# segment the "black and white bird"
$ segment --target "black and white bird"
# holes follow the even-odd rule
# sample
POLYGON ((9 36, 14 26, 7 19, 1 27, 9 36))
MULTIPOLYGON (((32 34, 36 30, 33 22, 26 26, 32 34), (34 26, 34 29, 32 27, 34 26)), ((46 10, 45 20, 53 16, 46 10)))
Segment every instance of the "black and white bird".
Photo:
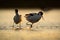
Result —
MULTIPOLYGON (((26 20, 32 23, 32 24, 29 25, 31 25, 30 28, 31 29, 33 24, 39 21, 42 17, 43 19, 43 12, 39 12, 37 13, 30 13, 25 15, 26 20)), ((26 23, 27 24, 28 26, 28 23, 26 23)))
MULTIPOLYGON (((18 14, 18 9, 15 9, 15 15, 13 19, 15 24, 17 24, 21 23, 21 19, 21 15, 18 14)), ((20 27, 21 29, 21 24, 20 25, 19 29, 20 27)))

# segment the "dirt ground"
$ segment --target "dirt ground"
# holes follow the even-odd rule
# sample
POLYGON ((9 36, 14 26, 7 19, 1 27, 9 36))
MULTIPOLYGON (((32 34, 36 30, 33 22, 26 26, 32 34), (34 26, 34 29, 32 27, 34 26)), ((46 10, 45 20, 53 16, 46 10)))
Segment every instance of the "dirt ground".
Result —
POLYGON ((49 29, 51 30, 46 29, 42 29, 44 30, 36 31, 24 30, 0 30, 0 40, 60 40, 60 30, 53 30, 49 29))

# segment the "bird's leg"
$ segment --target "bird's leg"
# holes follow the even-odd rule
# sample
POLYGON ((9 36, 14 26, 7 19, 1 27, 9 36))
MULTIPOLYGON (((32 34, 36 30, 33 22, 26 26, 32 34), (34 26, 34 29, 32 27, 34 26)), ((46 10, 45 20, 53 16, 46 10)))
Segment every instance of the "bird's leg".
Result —
POLYGON ((28 22, 27 21, 26 25, 31 25, 29 24, 28 23, 28 22))
POLYGON ((33 25, 32 23, 30 28, 32 28, 32 24, 33 25))
POLYGON ((13 21, 12 29, 14 29, 14 23, 13 21))
POLYGON ((14 22, 12 26, 14 29, 14 22))
POLYGON ((29 30, 31 30, 32 26, 32 24, 27 24, 30 22, 27 22, 26 25, 30 25, 29 30))
POLYGON ((19 29, 23 29, 21 27, 21 21, 19 24, 19 29))
POLYGON ((33 22, 30 27, 30 31, 33 26, 33 22))
POLYGON ((42 15, 41 18, 45 21, 44 17, 42 15))
POLYGON ((15 30, 20 30, 19 24, 16 24, 16 26, 15 30))

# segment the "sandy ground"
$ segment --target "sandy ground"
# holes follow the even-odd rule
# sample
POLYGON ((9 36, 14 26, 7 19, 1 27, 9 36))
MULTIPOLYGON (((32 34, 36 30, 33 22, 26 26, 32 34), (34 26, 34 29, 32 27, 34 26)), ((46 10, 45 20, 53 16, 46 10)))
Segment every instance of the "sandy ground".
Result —
MULTIPOLYGON (((33 30, 34 31, 26 30, 25 28, 24 30, 17 30, 17 31, 16 30, 10 30, 10 26, 12 26, 13 25, 13 18, 15 16, 15 10, 14 9, 0 9, 0 40, 60 40, 60 9, 53 9, 48 11, 44 11, 44 13, 43 16, 45 20, 42 19, 39 22, 33 25, 35 27, 36 26, 37 27, 37 26, 40 27, 39 30, 36 31, 36 30, 33 30), (42 26, 41 28, 40 26, 42 26), (46 26, 46 27, 45 27, 46 26), (48 26, 48 27, 47 26, 48 26), (54 26, 54 27, 53 27, 54 26), (53 29, 52 29, 53 28, 53 29)), ((19 9, 19 15, 22 15, 22 23, 21 23, 22 24, 22 27, 27 27, 26 23, 27 23, 27 20, 25 19, 25 17, 24 18, 25 14, 29 14, 29 13, 37 13, 42 10, 41 9, 19 9)), ((28 27, 29 27, 29 24, 28 27)))
POLYGON ((32 30, 34 31, 26 30, 16 30, 18 31, 14 30, 0 30, 0 40, 60 40, 60 30, 54 30, 48 29, 50 30, 46 29, 41 29, 43 30, 36 31, 32 30))

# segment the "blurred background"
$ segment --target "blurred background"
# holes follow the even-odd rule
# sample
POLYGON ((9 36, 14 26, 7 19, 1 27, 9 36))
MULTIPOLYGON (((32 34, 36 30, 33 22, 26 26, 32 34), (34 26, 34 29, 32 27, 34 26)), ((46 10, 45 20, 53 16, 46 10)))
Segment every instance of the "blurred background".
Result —
POLYGON ((59 3, 60 3, 60 1, 59 0, 55 1, 55 0, 37 0, 37 1, 36 0, 0 0, 0 28, 1 26, 7 26, 8 27, 8 26, 12 26, 13 25, 13 18, 15 14, 15 11, 14 10, 15 10, 15 8, 18 8, 19 11, 19 14, 21 14, 22 15, 22 24, 21 25, 24 27, 25 26, 26 27, 27 25, 26 25, 27 20, 25 18, 24 16, 25 16, 25 14, 28 14, 34 12, 34 13, 38 13, 39 11, 43 11, 44 14, 43 14, 43 17, 44 17, 45 21, 42 18, 40 21, 34 24, 34 26, 60 26, 60 21, 59 21, 60 20, 60 4, 59 3), (23 25, 22 24, 23 24, 23 25))
POLYGON ((60 40, 60 1, 59 0, 0 0, 0 40, 60 40), (19 31, 15 31, 14 29, 13 30, 9 30, 9 29, 12 29, 14 21, 13 21, 13 18, 15 16, 15 10, 17 7, 19 15, 22 15, 21 27, 31 27, 29 25, 26 25, 27 22, 28 22, 24 16, 25 16, 25 14, 29 14, 29 13, 38 13, 39 11, 43 11, 43 17, 45 20, 42 19, 41 17, 41 20, 40 20, 34 24, 33 24, 33 31, 30 30, 19 30, 19 31), (34 30, 37 29, 37 30, 34 30), (8 29, 8 30, 7 30, 8 29))

